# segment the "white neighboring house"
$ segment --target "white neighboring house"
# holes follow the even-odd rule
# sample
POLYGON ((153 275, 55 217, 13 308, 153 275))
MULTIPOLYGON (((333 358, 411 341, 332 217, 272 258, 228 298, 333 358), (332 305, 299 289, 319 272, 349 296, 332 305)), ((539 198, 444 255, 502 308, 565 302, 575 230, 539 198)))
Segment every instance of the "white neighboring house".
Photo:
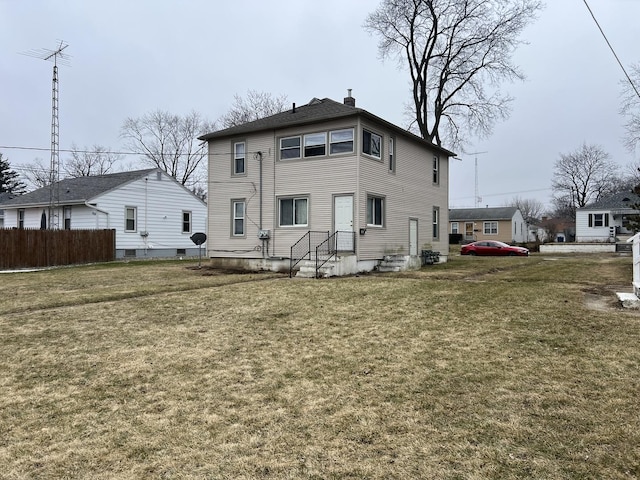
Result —
POLYGON ((116 229, 116 258, 131 257, 166 257, 198 255, 198 248, 190 238, 193 233, 206 231, 207 206, 203 201, 162 170, 155 168, 150 169, 65 179, 55 183, 53 193, 57 195, 56 206, 50 214, 51 188, 47 186, 19 196, 3 200, 0 207, 4 212, 4 228, 111 229, 116 229))
POLYGON ((620 192, 592 203, 576 210, 576 242, 615 242, 617 237, 630 237, 634 232, 628 228, 628 217, 640 214, 638 210, 633 208, 633 204, 640 204, 640 197, 630 192, 620 192))

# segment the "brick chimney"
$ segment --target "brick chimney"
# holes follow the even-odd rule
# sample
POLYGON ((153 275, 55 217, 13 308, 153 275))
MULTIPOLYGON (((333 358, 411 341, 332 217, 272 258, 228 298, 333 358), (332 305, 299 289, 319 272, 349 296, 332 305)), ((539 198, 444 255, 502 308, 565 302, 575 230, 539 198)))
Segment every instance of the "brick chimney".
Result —
POLYGON ((352 89, 348 89, 348 96, 344 98, 344 104, 348 106, 355 107, 356 103, 356 102, 355 98, 351 96, 352 89))

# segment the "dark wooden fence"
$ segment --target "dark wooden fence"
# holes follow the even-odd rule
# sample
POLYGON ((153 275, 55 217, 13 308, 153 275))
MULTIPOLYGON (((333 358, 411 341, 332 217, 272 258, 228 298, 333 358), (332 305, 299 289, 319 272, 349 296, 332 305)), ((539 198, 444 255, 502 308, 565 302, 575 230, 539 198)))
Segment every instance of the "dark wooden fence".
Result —
POLYGON ((115 259, 115 230, 46 230, 24 229, 0 229, 0 269, 29 268, 111 261, 115 259))

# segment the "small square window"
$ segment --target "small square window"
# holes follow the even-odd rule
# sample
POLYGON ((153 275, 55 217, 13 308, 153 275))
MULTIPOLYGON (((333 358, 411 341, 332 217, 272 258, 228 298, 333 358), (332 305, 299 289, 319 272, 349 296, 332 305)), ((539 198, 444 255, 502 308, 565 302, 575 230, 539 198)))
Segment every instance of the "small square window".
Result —
POLYGON ((363 140, 362 151, 366 154, 378 159, 381 159, 381 149, 382 137, 375 133, 371 132, 367 130, 363 130, 363 140))

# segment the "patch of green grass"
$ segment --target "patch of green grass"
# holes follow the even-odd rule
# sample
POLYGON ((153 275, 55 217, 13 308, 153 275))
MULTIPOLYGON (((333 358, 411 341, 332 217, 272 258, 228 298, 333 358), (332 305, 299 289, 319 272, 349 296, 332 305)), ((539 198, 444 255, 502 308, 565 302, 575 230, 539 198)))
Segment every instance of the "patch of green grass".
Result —
POLYGON ((629 257, 564 257, 556 260, 536 255, 525 259, 450 258, 452 262, 406 273, 308 281, 263 275, 219 275, 169 264, 67 269, 13 276, 19 286, 12 304, 3 303, 0 324, 0 466, 6 478, 467 478, 471 479, 560 478, 637 478, 640 429, 636 397, 640 386, 639 315, 621 310, 590 311, 584 302, 586 289, 613 296, 610 286, 631 283, 629 257), (69 296, 67 304, 59 304, 58 295, 69 296), (31 292, 42 292, 42 296, 30 301, 31 292))

